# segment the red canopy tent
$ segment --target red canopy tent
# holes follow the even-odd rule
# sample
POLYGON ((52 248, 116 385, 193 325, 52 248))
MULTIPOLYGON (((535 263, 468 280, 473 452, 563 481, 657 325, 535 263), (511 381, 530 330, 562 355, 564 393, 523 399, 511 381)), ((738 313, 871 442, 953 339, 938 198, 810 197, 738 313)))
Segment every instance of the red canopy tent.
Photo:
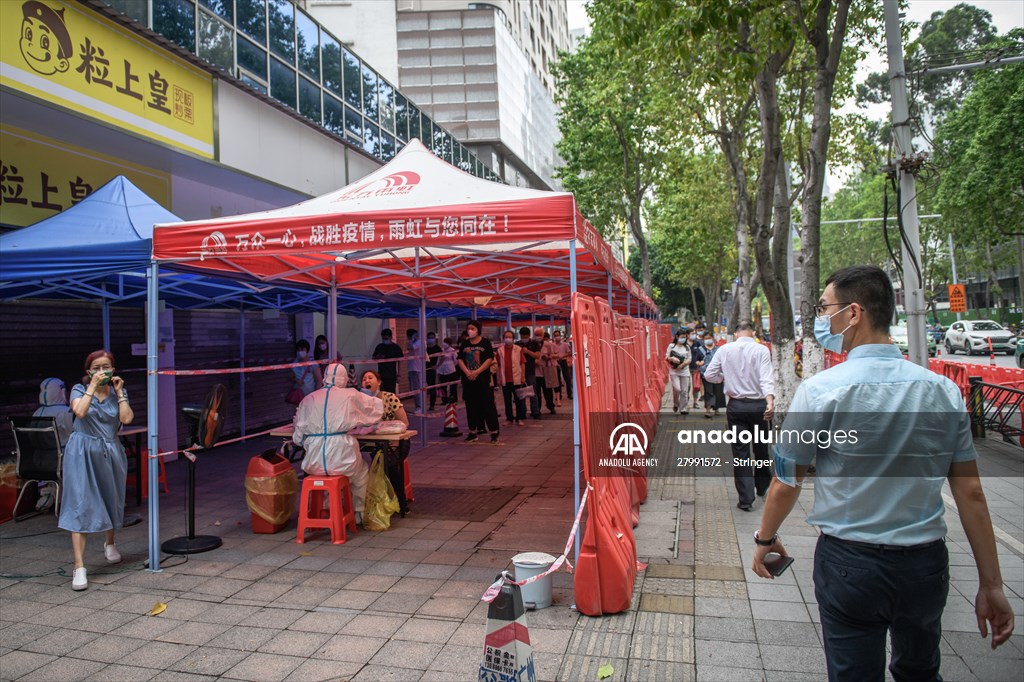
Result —
POLYGON ((159 262, 238 277, 365 290, 382 294, 401 293, 459 305, 509 309, 517 312, 564 313, 569 306, 571 242, 577 241, 577 291, 613 298, 615 307, 625 313, 633 301, 653 309, 653 303, 614 257, 608 245, 577 210, 572 194, 511 187, 470 176, 436 157, 415 139, 388 164, 354 184, 295 205, 259 213, 159 226, 154 231, 154 259, 159 262))
MULTIPOLYGON (((158 293, 156 283, 160 265, 265 282, 284 282, 330 288, 327 329, 333 354, 337 289, 419 296, 422 302, 420 317, 421 335, 425 336, 425 301, 446 302, 458 306, 508 309, 508 313, 568 316, 574 291, 606 298, 616 310, 629 314, 654 314, 654 303, 613 256, 610 247, 580 214, 572 194, 511 187, 476 178, 435 157, 419 140, 412 140, 390 163, 352 185, 292 206, 252 214, 155 226, 153 234, 153 262, 150 269, 149 302, 155 306, 158 293)), ((155 467, 150 467, 150 566, 158 566, 159 533, 155 467)), ((156 452, 155 354, 150 357, 149 451, 156 452)), ((576 471, 581 470, 578 400, 574 404, 574 443, 576 471)), ((150 315, 147 333, 149 348, 157 347, 156 315, 150 315)), ((576 507, 580 499, 579 480, 576 476, 576 507)))

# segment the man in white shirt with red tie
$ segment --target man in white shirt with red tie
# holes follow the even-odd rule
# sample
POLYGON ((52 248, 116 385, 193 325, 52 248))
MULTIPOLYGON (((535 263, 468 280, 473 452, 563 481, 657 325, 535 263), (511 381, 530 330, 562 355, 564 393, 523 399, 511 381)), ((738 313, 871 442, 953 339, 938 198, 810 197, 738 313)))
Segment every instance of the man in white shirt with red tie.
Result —
POLYGON ((738 434, 745 431, 751 432, 753 445, 737 442, 732 443, 734 480, 739 499, 737 507, 744 511, 752 511, 755 495, 764 497, 771 482, 772 475, 766 437, 753 437, 757 430, 765 431, 769 429, 774 410, 774 383, 770 351, 754 339, 754 326, 748 321, 740 321, 735 330, 735 341, 718 348, 702 379, 711 383, 724 383, 724 392, 728 399, 726 415, 729 427, 738 434))

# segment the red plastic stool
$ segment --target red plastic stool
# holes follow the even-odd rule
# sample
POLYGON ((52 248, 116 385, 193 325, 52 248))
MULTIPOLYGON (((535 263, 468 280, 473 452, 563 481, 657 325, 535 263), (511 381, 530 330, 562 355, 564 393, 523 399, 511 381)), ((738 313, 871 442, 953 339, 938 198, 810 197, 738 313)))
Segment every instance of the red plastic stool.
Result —
MULTIPOLYGON (((413 489, 411 481, 409 461, 406 459, 403 464, 403 465, 405 496, 407 501, 414 501, 413 489)), ((1024 414, 1024 405, 1022 405, 1022 414, 1024 414)))
POLYGON ((310 529, 325 528, 330 530, 332 544, 344 544, 347 540, 346 529, 356 532, 356 521, 348 477, 339 476, 307 476, 302 482, 296 542, 300 544, 305 543, 305 532, 310 529), (324 510, 324 494, 328 495, 328 509, 324 510))

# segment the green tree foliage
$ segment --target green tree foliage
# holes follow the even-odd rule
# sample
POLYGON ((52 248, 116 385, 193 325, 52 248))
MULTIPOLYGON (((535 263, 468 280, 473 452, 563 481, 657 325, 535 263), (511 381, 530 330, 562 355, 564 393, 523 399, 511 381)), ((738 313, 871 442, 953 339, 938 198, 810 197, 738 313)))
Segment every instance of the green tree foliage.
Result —
POLYGON ((619 237, 619 225, 627 224, 638 247, 641 260, 641 281, 646 290, 651 291, 651 276, 647 240, 642 223, 643 202, 664 165, 667 143, 658 137, 658 124, 652 103, 656 86, 642 60, 632 51, 619 49, 597 28, 575 53, 563 55, 554 68, 559 87, 558 103, 561 107, 559 126, 562 137, 557 147, 565 165, 557 172, 566 190, 573 192, 581 210, 605 237, 619 237))
MULTIPOLYGON (((821 271, 820 276, 822 288, 827 276, 838 269, 853 265, 870 264, 888 269, 891 263, 883 232, 883 224, 877 220, 861 223, 823 224, 821 228, 821 246, 820 253, 821 271)), ((878 218, 882 216, 885 185, 888 181, 885 175, 877 173, 860 173, 835 194, 831 200, 823 204, 823 218, 826 223, 830 221, 878 218)), ((898 254, 900 247, 898 233, 894 231, 895 221, 890 214, 890 240, 894 251, 898 254)))

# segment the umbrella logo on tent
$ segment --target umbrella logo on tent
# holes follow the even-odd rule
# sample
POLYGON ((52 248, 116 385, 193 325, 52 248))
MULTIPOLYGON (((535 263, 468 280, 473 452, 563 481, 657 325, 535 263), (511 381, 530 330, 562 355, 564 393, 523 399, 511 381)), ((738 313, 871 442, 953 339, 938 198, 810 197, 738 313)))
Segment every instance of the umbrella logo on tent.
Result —
POLYGON ((420 182, 420 175, 412 171, 402 171, 377 179, 354 188, 339 196, 335 201, 339 201, 375 197, 395 196, 407 194, 420 182))
POLYGON ((220 231, 215 231, 203 239, 200 252, 200 260, 203 260, 206 256, 215 255, 224 255, 227 251, 227 243, 224 235, 220 231))

